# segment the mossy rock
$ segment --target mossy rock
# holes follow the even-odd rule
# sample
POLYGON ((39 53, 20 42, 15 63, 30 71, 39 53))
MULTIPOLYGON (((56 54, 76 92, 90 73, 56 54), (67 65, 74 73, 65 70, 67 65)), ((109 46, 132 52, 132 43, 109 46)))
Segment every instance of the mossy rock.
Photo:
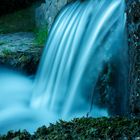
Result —
POLYGON ((0 35, 0 64, 4 66, 10 67, 10 68, 24 72, 28 74, 34 74, 36 71, 39 63, 43 48, 42 46, 38 46, 35 42, 35 38, 34 34, 30 33, 14 33, 16 34, 12 34, 0 35))
POLYGON ((43 126, 38 129, 34 134, 31 134, 24 130, 25 131, 21 131, 13 132, 11 131, 6 134, 8 135, 1 136, 0 140, 5 140, 10 139, 17 140, 15 139, 22 140, 24 139, 29 140, 94 140, 101 139, 110 140, 115 139, 119 140, 126 139, 135 139, 139 137, 140 137, 140 119, 136 118, 125 118, 116 117, 112 118, 96 118, 98 119, 90 118, 82 118, 78 119, 78 118, 68 122, 60 120, 60 121, 55 124, 50 124, 50 126, 49 127, 43 126))
POLYGON ((5 52, 5 50, 1 56, 0 54, 0 64, 4 66, 9 67, 16 70, 24 72, 28 74, 34 74, 36 72, 39 62, 41 55, 41 49, 39 48, 33 48, 33 52, 31 49, 27 51, 22 52, 18 51, 20 52, 5 52))

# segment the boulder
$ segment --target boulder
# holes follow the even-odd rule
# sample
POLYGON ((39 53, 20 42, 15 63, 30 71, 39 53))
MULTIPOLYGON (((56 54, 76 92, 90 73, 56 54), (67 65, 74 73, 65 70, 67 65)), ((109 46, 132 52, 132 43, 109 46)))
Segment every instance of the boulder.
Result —
POLYGON ((35 73, 41 56, 42 50, 44 48, 37 46, 36 47, 35 41, 35 37, 33 33, 30 33, 20 32, 18 33, 14 33, 10 34, 0 35, 0 65, 2 66, 6 66, 20 71, 24 72, 28 74, 33 74, 35 73))

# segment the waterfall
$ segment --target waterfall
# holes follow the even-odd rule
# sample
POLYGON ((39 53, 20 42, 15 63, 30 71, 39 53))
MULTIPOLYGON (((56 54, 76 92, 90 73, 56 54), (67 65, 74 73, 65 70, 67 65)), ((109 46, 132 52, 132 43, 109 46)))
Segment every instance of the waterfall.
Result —
MULTIPOLYGON (((2 111, 1 109, 0 124, 0 132, 5 132, 10 129, 17 129, 25 128, 30 131, 34 131, 38 126, 52 122, 54 122, 58 119, 63 119, 68 120, 76 117, 80 117, 88 115, 94 117, 109 116, 110 112, 110 106, 114 106, 116 114, 118 114, 126 111, 127 93, 127 48, 125 28, 125 24, 126 18, 124 13, 125 7, 124 0, 92 0, 83 2, 77 1, 65 7, 58 16, 52 28, 48 38, 35 80, 33 85, 27 77, 26 85, 23 79, 16 82, 23 82, 19 87, 23 88, 23 84, 26 87, 28 92, 33 94, 20 94, 21 98, 27 99, 21 102, 18 94, 18 101, 11 106, 8 102, 8 100, 5 100, 2 111), (98 101, 100 97, 97 88, 101 87, 99 80, 103 75, 102 74, 108 64, 109 66, 106 75, 108 79, 116 79, 112 82, 107 82, 106 89, 105 100, 107 100, 103 105, 99 105, 98 101), (114 72, 116 74, 109 75, 114 72)), ((16 75, 15 77, 22 78, 16 75)), ((9 90, 10 95, 11 90, 9 90)), ((15 97, 13 93, 13 98, 15 97)))
MULTIPOLYGON (((118 53, 122 56, 126 56, 124 49, 127 50, 125 43, 125 24, 124 5, 124 1, 120 0, 103 1, 95 0, 81 3, 79 1, 66 7, 57 18, 55 23, 49 36, 40 65, 36 79, 35 84, 34 93, 31 102, 31 106, 34 108, 43 108, 55 113, 63 118, 67 118, 71 115, 79 114, 84 116, 89 110, 91 101, 91 97, 101 70, 102 71, 104 63, 109 62, 112 56, 118 53)), ((97 110, 105 113, 99 115, 107 115, 107 112, 99 109, 97 110)), ((92 114, 94 115, 94 108, 93 106, 92 114)), ((126 62, 122 60, 120 61, 126 62)))

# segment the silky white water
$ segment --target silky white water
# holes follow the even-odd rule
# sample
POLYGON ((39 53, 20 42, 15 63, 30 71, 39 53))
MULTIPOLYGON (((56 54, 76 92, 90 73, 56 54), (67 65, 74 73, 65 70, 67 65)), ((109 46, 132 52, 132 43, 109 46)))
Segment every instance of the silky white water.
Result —
POLYGON ((105 64, 110 63, 114 63, 118 66, 116 71, 117 79, 112 89, 114 90, 107 94, 111 97, 113 94, 120 98, 116 98, 118 105, 117 112, 125 112, 126 108, 127 96, 127 49, 125 27, 125 22, 126 18, 124 13, 125 7, 124 0, 90 0, 92 1, 80 2, 78 1, 69 5, 65 8, 62 11, 55 21, 48 38, 36 77, 34 81, 26 77, 16 73, 3 70, 0 74, 0 128, 0 132, 3 133, 11 129, 15 130, 20 129, 26 129, 32 132, 38 127, 42 125, 52 123, 59 119, 69 120, 75 117, 90 116, 94 117, 109 116, 109 110, 108 106, 101 107, 94 103, 97 97, 97 93, 95 93, 98 80, 105 64))

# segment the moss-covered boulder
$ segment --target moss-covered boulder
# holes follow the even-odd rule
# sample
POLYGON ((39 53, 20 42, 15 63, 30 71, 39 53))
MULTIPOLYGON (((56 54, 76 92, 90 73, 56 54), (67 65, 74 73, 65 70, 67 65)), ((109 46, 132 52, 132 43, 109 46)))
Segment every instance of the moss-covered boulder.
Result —
POLYGON ((0 35, 0 64, 6 66, 11 67, 11 68, 25 72, 29 74, 31 74, 35 73, 41 56, 42 51, 42 47, 39 46, 35 46, 37 45, 35 42, 35 38, 34 34, 25 32, 19 32, 21 33, 16 33, 10 34, 0 35))

